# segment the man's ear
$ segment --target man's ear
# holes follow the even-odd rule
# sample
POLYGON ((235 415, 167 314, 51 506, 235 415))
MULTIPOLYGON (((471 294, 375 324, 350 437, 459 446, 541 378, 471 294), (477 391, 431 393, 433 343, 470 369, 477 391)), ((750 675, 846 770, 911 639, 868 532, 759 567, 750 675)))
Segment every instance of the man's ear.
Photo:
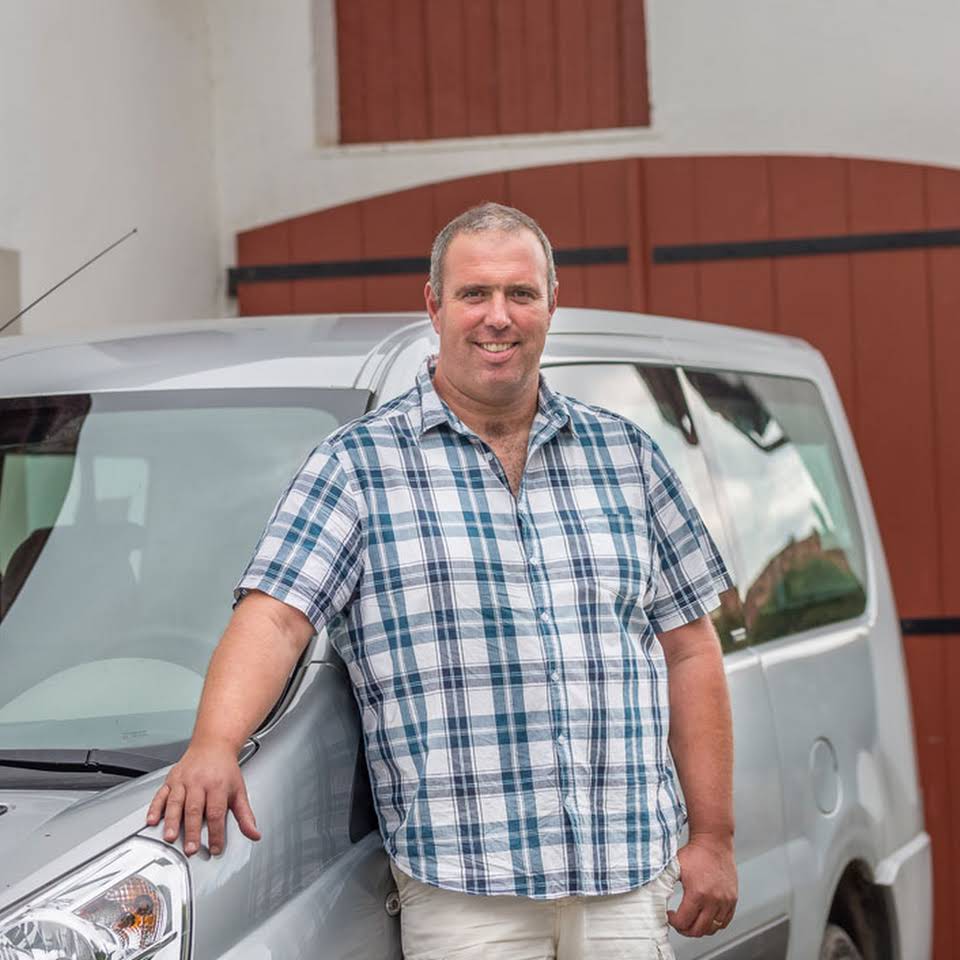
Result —
POLYGON ((554 284, 552 292, 552 303, 549 312, 548 328, 558 304, 558 296, 559 284, 558 282, 554 284))
POLYGON ((432 287, 429 281, 425 284, 424 291, 424 295, 426 308, 435 332, 439 334, 439 303, 434 295, 432 287))

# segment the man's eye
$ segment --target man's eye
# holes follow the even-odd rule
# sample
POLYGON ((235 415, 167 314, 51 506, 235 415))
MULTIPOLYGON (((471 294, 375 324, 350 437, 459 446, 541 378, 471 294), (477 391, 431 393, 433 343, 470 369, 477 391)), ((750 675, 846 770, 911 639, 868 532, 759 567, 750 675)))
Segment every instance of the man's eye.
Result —
POLYGON ((472 289, 465 291, 464 296, 465 299, 478 299, 483 296, 483 291, 479 289, 472 289))
POLYGON ((514 296, 520 299, 534 299, 535 295, 533 291, 521 289, 514 291, 514 296))

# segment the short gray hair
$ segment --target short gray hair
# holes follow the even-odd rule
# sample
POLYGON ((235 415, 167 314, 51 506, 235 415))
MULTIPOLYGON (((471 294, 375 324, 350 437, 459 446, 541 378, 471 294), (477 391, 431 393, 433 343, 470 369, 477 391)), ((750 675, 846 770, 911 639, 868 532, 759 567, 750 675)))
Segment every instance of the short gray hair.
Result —
POLYGON ((525 229, 531 231, 539 242, 545 255, 547 267, 547 297, 549 306, 553 306, 556 283, 556 271, 551 244, 545 233, 532 217, 515 208, 492 202, 485 202, 462 213, 448 223, 437 235, 432 245, 429 282, 438 305, 442 300, 443 267, 448 248, 455 237, 462 234, 477 234, 487 232, 500 232, 511 233, 525 229))

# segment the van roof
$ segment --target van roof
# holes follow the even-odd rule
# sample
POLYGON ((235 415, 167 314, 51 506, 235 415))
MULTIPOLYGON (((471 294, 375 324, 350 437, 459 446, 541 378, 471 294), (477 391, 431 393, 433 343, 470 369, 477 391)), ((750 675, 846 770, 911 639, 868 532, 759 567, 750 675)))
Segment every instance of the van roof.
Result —
MULTIPOLYGON (((0 396, 107 390, 205 388, 232 386, 368 386, 369 379, 387 357, 409 345, 433 339, 432 329, 422 313, 271 316, 195 321, 142 328, 128 327, 69 335, 22 335, 0 338, 0 396)), ((796 358, 814 349, 798 338, 702 322, 606 310, 559 308, 552 324, 544 359, 567 338, 598 335, 655 341, 661 350, 673 343, 684 356, 695 362, 698 347, 714 353, 719 347, 733 359, 748 353, 786 352, 796 358)))

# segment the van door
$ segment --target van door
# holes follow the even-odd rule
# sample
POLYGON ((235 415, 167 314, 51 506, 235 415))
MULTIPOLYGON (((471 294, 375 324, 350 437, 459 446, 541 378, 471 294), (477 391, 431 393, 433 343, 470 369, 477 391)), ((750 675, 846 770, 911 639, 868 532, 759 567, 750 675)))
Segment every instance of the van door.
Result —
POLYGON ((784 785, 787 848, 794 898, 791 957, 817 957, 838 876, 850 859, 870 854, 870 825, 883 818, 877 807, 883 775, 876 753, 877 718, 865 612, 867 575, 864 543, 839 451, 816 385, 793 378, 686 369, 684 375, 689 404, 719 484, 719 496, 733 527, 733 540, 740 562, 740 586, 748 643, 761 662, 771 699, 784 785))
MULTIPOLYGON (((784 843, 783 800, 778 753, 768 695, 758 654, 743 643, 745 636, 743 613, 737 590, 729 590, 721 597, 722 605, 712 616, 723 646, 733 712, 735 753, 734 792, 740 900, 735 919, 724 932, 700 941, 671 936, 678 960, 689 960, 728 946, 732 949, 717 956, 785 957, 789 926, 790 891, 784 843)), ((623 415, 647 431, 661 447, 702 516, 733 576, 739 580, 740 562, 730 549, 727 525, 719 510, 707 464, 677 371, 671 367, 625 363, 588 363, 544 366, 543 375, 554 390, 623 415)))

